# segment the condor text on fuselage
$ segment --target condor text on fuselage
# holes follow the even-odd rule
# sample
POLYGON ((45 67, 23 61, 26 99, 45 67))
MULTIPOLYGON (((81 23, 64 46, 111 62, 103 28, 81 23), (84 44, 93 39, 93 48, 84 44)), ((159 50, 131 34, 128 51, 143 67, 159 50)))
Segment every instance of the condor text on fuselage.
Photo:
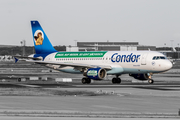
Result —
POLYGON ((130 55, 119 55, 118 53, 114 53, 111 57, 111 61, 114 62, 138 62, 138 58, 142 55, 135 55, 134 53, 134 56, 132 52, 130 55))

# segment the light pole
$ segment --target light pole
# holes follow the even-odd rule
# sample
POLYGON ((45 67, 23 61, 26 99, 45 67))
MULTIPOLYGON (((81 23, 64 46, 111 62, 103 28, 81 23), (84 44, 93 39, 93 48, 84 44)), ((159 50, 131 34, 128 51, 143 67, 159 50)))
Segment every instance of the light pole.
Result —
POLYGON ((173 50, 173 41, 175 40, 170 40, 171 42, 172 52, 173 50))
POLYGON ((11 49, 11 54, 13 57, 13 49, 11 49))
POLYGON ((26 42, 27 41, 23 40, 21 41, 20 41, 22 49, 22 56, 26 55, 25 54, 25 48, 26 42))
POLYGON ((77 46, 77 40, 73 40, 75 41, 75 46, 77 46))
POLYGON ((164 47, 163 50, 166 51, 166 43, 164 43, 164 47))
POLYGON ((22 57, 23 55, 23 41, 20 41, 22 49, 22 57))
POLYGON ((178 44, 178 60, 179 58, 179 42, 178 44))

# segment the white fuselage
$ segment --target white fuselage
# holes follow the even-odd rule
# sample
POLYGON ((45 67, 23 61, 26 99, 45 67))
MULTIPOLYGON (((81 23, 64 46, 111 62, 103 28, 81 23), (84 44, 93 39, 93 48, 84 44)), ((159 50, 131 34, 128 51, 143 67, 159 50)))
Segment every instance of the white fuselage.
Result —
MULTIPOLYGON (((98 56, 88 57, 90 56, 85 57, 85 53, 87 52, 67 52, 68 53, 66 57, 65 55, 66 52, 63 52, 64 54, 63 53, 64 56, 59 55, 59 57, 55 57, 62 52, 53 53, 45 57, 44 61, 62 62, 65 63, 73 63, 86 64, 100 66, 106 65, 107 66, 111 66, 112 69, 107 71, 107 74, 129 74, 148 73, 158 73, 166 71, 172 68, 172 63, 162 54, 158 52, 150 51, 105 51, 103 56, 98 56), (70 54, 74 54, 77 53, 82 53, 82 55, 76 56, 70 56, 70 54), (84 57, 83 55, 84 53, 84 57)), ((64 67, 59 65, 54 65, 54 67, 58 68, 57 70, 65 72, 73 73, 77 73, 80 72, 75 69, 77 68, 72 67, 67 67, 69 66, 64 67)), ((92 54, 95 53, 97 52, 92 52, 92 54)))

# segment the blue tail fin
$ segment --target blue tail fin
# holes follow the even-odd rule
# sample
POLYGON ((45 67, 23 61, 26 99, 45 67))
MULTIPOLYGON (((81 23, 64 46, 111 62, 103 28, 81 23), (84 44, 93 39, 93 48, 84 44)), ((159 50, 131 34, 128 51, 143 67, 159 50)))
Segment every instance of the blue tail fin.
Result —
POLYGON ((52 45, 45 33, 40 25, 38 21, 31 21, 32 32, 34 44, 36 54, 49 54, 55 52, 57 52, 52 45))

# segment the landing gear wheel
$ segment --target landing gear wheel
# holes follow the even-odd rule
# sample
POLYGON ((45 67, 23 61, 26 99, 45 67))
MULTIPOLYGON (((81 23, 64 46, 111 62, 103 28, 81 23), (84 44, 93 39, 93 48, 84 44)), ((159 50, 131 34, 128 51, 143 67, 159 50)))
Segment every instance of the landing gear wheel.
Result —
POLYGON ((113 78, 112 81, 113 84, 120 84, 121 83, 121 79, 119 78, 113 78))
POLYGON ((17 81, 20 82, 21 82, 21 78, 18 78, 17 81))
POLYGON ((87 78, 86 81, 87 79, 87 84, 90 84, 91 83, 91 79, 87 78))
POLYGON ((86 84, 86 78, 82 78, 82 83, 85 84, 86 84))
POLYGON ((118 77, 116 83, 120 84, 121 83, 121 79, 119 78, 118 77))
POLYGON ((90 84, 91 83, 91 79, 87 78, 82 78, 82 83, 85 84, 90 84))
POLYGON ((149 84, 153 84, 154 82, 154 80, 150 79, 148 81, 149 84))
POLYGON ((116 82, 116 78, 113 78, 112 81, 113 84, 117 83, 116 82))

